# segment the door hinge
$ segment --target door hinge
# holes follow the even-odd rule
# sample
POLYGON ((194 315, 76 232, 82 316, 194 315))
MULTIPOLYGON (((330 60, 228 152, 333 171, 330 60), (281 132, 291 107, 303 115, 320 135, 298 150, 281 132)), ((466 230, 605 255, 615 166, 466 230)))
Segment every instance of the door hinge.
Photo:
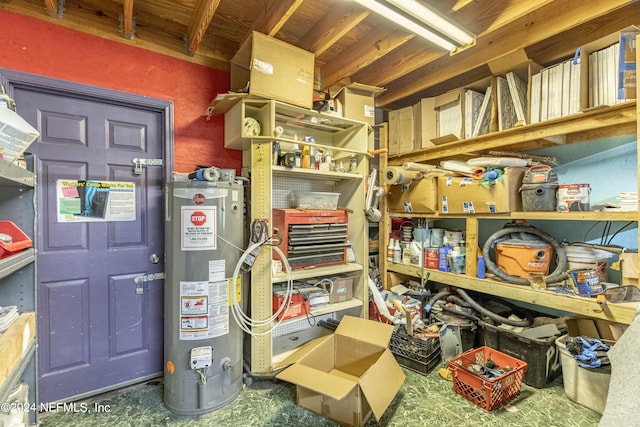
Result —
POLYGON ((132 158, 132 162, 134 165, 134 174, 138 175, 142 174, 143 170, 143 166, 160 166, 164 165, 163 159, 154 159, 136 158, 132 158))

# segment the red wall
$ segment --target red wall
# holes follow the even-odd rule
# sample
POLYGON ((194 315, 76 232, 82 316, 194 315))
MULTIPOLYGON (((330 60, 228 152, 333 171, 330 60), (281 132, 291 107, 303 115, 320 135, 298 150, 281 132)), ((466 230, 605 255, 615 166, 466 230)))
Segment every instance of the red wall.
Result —
POLYGON ((229 91, 229 74, 200 65, 67 29, 53 24, 0 10, 0 67, 80 83, 171 101, 174 105, 174 158, 176 171, 185 172, 193 170, 196 164, 240 169, 241 165, 241 152, 236 150, 225 150, 223 142, 223 116, 217 115, 207 121, 203 114, 215 94, 229 91))

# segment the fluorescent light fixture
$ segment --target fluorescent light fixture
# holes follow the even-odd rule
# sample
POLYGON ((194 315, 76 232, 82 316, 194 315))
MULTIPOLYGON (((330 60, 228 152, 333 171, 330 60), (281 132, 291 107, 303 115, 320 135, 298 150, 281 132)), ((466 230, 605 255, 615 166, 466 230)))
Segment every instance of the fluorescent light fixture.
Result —
POLYGON ((430 28, 424 26, 382 3, 381 0, 353 0, 357 3, 403 27, 417 35, 451 52, 460 47, 473 44, 474 40, 474 36, 449 21, 440 14, 428 8, 414 0, 386 0, 390 3, 410 16, 414 17, 430 28))
POLYGON ((469 33, 465 30, 453 23, 436 11, 414 0, 387 0, 387 2, 392 4, 409 14, 415 17, 427 25, 437 30, 446 36, 451 38, 461 45, 467 45, 472 44, 474 40, 474 36, 469 33))

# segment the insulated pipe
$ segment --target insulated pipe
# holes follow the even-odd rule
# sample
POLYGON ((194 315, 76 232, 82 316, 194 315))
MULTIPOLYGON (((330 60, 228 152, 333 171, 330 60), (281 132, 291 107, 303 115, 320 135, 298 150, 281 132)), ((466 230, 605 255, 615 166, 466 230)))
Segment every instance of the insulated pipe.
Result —
POLYGON ((479 304, 474 300, 464 291, 462 289, 456 288, 456 292, 467 302, 469 303, 472 308, 481 313, 485 315, 495 321, 513 326, 527 327, 531 326, 532 322, 530 319, 526 319, 519 321, 512 320, 499 315, 485 308, 479 304))
POLYGON ((459 297, 455 295, 451 295, 447 297, 446 296, 446 300, 462 307, 470 307, 469 303, 468 303, 459 297))
POLYGON ((448 296, 452 294, 451 292, 447 291, 442 291, 438 293, 437 293, 431 297, 424 307, 425 314, 424 318, 428 317, 426 315, 430 312, 433 306, 433 304, 440 299, 448 296))

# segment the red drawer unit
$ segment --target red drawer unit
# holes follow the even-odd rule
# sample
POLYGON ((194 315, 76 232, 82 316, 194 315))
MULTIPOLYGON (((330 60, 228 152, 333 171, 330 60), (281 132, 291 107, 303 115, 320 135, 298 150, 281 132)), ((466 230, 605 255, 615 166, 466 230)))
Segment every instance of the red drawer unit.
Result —
MULTIPOLYGON (((309 210, 287 209, 273 209, 273 230, 281 239, 280 249, 285 254, 292 269, 312 268, 325 265, 342 264, 347 262, 348 234, 348 219, 346 211, 338 210, 309 210)), ((277 252, 273 251, 273 260, 282 260, 277 252)))

